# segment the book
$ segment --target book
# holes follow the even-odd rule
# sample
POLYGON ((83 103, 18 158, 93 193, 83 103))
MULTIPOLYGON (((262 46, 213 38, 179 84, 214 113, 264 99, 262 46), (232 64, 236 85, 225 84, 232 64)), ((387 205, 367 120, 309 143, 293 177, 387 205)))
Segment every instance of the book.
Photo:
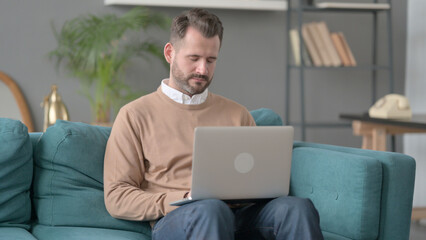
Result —
POLYGON ((300 66, 301 65, 301 61, 303 58, 304 65, 307 66, 311 66, 312 64, 311 59, 310 59, 306 49, 306 47, 307 46, 303 45, 302 54, 302 58, 300 55, 300 42, 299 33, 297 29, 291 29, 290 32, 290 38, 292 49, 294 59, 294 63, 296 66, 300 66))
POLYGON ((317 3, 314 5, 318 8, 329 8, 348 9, 366 9, 381 10, 385 10, 390 9, 390 5, 387 3, 351 3, 333 2, 319 2, 321 3, 317 3))
POLYGON ((318 31, 320 35, 320 38, 322 38, 324 45, 330 59, 331 63, 332 66, 337 67, 341 66, 342 64, 341 60, 332 41, 330 36, 330 32, 325 22, 321 21, 316 23, 318 31))
POLYGON ((339 32, 337 33, 345 49, 345 51, 349 58, 352 67, 357 65, 357 63, 351 50, 342 32, 339 32))
POLYGON ((312 39, 321 59, 322 63, 323 66, 328 67, 332 66, 331 60, 329 55, 326 49, 325 44, 323 41, 322 37, 320 37, 319 29, 318 28, 316 22, 311 22, 313 23, 308 23, 307 26, 309 32, 312 37, 312 39))
POLYGON ((300 47, 300 43, 298 31, 295 29, 291 29, 289 35, 290 33, 290 38, 292 49, 293 56, 294 60, 294 64, 297 66, 300 66, 301 64, 300 47))
POLYGON ((351 62, 348 55, 347 54, 344 46, 338 34, 336 33, 331 33, 331 38, 335 47, 342 62, 343 66, 351 66, 351 62))
POLYGON ((308 28, 307 24, 303 24, 302 27, 302 35, 306 48, 307 52, 309 55, 312 61, 312 65, 317 66, 315 67, 320 67, 323 65, 321 59, 319 55, 318 49, 316 47, 314 43, 311 35, 309 31, 308 32, 308 28))

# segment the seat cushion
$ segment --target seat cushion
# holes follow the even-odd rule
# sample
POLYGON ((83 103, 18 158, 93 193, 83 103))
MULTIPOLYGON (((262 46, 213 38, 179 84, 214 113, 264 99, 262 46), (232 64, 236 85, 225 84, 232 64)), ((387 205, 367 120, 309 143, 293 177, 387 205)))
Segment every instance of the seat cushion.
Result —
POLYGON ((107 229, 98 228, 76 227, 54 227, 41 225, 37 225, 33 227, 32 234, 39 240, 56 240, 60 239, 73 240, 149 240, 152 238, 150 236, 130 231, 107 229))
POLYGON ((5 240, 29 240, 37 240, 33 235, 26 230, 22 228, 16 227, 0 227, 0 239, 5 240))
POLYGON ((310 198, 319 212, 320 218, 321 228, 324 232, 351 239, 377 239, 379 234, 380 212, 380 207, 382 183, 382 163, 373 157, 364 156, 318 148, 296 146, 293 151, 293 157, 291 173, 291 179, 290 194, 299 197, 310 198))
POLYGON ((27 127, 19 121, 5 118, 0 118, 0 206, 0 227, 21 227, 29 229, 28 223, 31 217, 31 203, 29 191, 31 185, 33 173, 33 168, 32 147, 28 133, 27 127))
POLYGON ((38 223, 48 226, 61 226, 84 227, 115 229, 150 234, 151 228, 147 222, 126 221, 113 218, 107 211, 104 203, 103 180, 103 166, 105 149, 111 128, 88 125, 88 124, 64 121, 59 120, 44 133, 36 146, 35 157, 34 199, 34 206, 38 219, 38 223))

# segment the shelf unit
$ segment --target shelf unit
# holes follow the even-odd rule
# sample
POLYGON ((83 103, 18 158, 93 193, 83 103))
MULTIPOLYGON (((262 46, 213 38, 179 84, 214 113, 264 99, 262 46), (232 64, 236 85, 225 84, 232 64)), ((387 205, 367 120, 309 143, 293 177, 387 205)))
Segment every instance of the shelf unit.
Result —
POLYGON ((392 27, 391 20, 391 0, 387 0, 387 3, 379 3, 375 0, 370 4, 364 4, 364 7, 320 7, 303 5, 304 0, 297 0, 297 6, 293 7, 293 0, 288 0, 287 4, 288 8, 286 32, 287 36, 287 63, 285 85, 286 85, 285 108, 285 124, 300 127, 301 131, 301 140, 306 141, 306 128, 313 128, 348 127, 352 126, 349 123, 308 123, 305 116, 305 78, 304 74, 305 70, 316 71, 327 71, 331 70, 350 71, 371 71, 371 101, 373 105, 377 98, 377 73, 379 70, 387 71, 389 76, 389 92, 394 92, 393 71, 392 27), (303 14, 306 12, 316 13, 339 12, 353 12, 371 14, 373 15, 373 32, 372 47, 373 51, 372 56, 372 65, 364 65, 353 67, 323 67, 305 66, 303 59, 300 62, 300 66, 291 65, 291 51, 290 30, 292 26, 292 14, 297 14, 297 27, 299 35, 300 56, 303 56, 304 47, 302 35, 303 14), (388 53, 388 61, 386 66, 378 65, 377 50, 377 22, 378 24, 377 16, 380 11, 386 13, 387 29, 388 53), (300 112, 300 122, 292 122, 290 114, 291 99, 290 92, 291 72, 295 70, 299 72, 300 103, 301 107, 300 112))
POLYGON ((141 5, 146 6, 169 7, 186 7, 191 8, 196 7, 205 8, 228 9, 253 10, 278 11, 283 11, 287 10, 287 0, 183 0, 179 1, 173 0, 104 0, 104 5, 141 5))

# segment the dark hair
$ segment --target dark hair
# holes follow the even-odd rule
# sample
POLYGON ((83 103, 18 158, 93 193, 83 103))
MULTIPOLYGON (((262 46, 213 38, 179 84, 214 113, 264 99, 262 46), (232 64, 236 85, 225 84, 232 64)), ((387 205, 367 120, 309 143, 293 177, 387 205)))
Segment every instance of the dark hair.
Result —
POLYGON ((193 27, 199 31, 204 37, 209 38, 213 37, 218 35, 221 45, 223 34, 223 28, 222 23, 219 18, 215 15, 203 9, 195 8, 188 11, 184 12, 180 15, 174 18, 172 23, 171 28, 170 42, 173 44, 185 37, 186 31, 189 26, 193 27))

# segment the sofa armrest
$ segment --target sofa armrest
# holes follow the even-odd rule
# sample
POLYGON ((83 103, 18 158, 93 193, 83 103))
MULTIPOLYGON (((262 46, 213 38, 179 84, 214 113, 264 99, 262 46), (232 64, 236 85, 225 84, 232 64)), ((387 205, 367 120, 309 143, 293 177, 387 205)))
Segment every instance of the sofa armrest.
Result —
POLYGON ((415 162, 413 158, 403 154, 374 151, 320 144, 301 142, 295 142, 293 156, 290 194, 311 199, 320 213, 322 231, 352 239, 408 239, 409 235, 415 172, 415 162))

